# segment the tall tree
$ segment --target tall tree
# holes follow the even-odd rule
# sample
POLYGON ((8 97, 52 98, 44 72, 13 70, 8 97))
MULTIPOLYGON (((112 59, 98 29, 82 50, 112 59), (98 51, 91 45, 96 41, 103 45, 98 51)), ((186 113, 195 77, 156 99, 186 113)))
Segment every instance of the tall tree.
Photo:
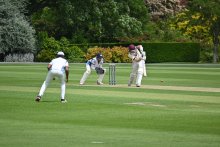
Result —
POLYGON ((75 42, 83 42, 83 40, 87 42, 107 42, 116 41, 122 37, 133 37, 142 34, 144 29, 144 25, 147 21, 148 17, 147 9, 142 0, 57 0, 53 3, 50 3, 51 0, 43 0, 38 2, 35 0, 31 0, 36 2, 34 7, 43 8, 41 9, 31 9, 36 11, 33 16, 33 22, 38 31, 47 31, 50 36, 54 36, 57 38, 64 36, 71 39, 75 42))
POLYGON ((25 9, 26 1, 24 0, 19 1, 13 0, 0 0, 0 46, 1 46, 0 50, 0 54, 3 54, 4 56, 8 54, 19 53, 33 53, 35 49, 35 38, 34 36, 35 32, 33 28, 30 25, 23 13, 25 13, 25 9))
POLYGON ((204 22, 208 22, 208 24, 209 28, 208 28, 210 36, 212 36, 213 48, 213 62, 215 63, 219 61, 218 51, 219 47, 220 28, 220 1, 218 0, 211 0, 213 1, 205 0, 189 0, 189 10, 190 8, 189 14, 197 12, 198 13, 200 13, 200 18, 195 22, 192 23, 200 24, 204 24, 204 22))

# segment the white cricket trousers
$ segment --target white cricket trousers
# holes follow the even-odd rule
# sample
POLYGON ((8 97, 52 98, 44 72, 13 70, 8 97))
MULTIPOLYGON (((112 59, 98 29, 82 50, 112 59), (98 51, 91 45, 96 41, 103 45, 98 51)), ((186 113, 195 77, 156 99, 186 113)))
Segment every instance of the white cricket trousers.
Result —
POLYGON ((50 70, 47 75, 46 79, 42 85, 39 93, 39 96, 43 96, 43 95, 45 91, 52 79, 56 77, 60 80, 61 88, 61 99, 65 99, 65 91, 66 87, 65 78, 65 73, 59 70, 50 70))
MULTIPOLYGON (((86 70, 83 75, 80 81, 80 84, 84 84, 86 80, 91 73, 92 68, 91 67, 89 64, 86 64, 86 70)), ((97 81, 101 83, 102 83, 102 81, 104 77, 105 71, 104 74, 99 74, 98 77, 97 81)), ((103 70, 105 70, 104 68, 103 70)))
POLYGON ((132 65, 132 70, 130 75, 130 79, 129 80, 128 85, 131 85, 132 84, 134 79, 136 78, 136 85, 139 86, 141 85, 141 83, 143 75, 143 66, 142 61, 138 62, 133 62, 132 65))

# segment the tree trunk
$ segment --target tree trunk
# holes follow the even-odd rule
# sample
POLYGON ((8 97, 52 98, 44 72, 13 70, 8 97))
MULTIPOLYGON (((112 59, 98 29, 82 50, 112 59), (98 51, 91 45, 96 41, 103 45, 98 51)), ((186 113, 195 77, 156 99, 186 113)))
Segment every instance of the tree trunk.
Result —
POLYGON ((219 44, 214 44, 213 53, 213 63, 217 63, 219 61, 218 52, 219 44))
POLYGON ((220 33, 220 29, 219 29, 218 25, 215 24, 213 28, 213 42, 214 46, 213 51, 213 63, 217 63, 219 60, 218 54, 219 42, 219 38, 218 37, 220 33))

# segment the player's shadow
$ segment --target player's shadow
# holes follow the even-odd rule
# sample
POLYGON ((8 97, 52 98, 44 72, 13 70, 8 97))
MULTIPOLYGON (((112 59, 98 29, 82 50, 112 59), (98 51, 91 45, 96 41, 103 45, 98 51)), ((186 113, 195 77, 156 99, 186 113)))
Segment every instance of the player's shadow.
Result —
POLYGON ((60 101, 58 101, 54 100, 54 101, 45 100, 40 102, 45 103, 60 103, 60 101))

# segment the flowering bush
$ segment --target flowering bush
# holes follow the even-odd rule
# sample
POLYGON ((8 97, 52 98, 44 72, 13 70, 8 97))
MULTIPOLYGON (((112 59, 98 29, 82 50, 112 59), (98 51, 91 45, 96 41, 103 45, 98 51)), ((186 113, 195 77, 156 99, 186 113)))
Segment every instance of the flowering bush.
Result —
POLYGON ((31 53, 28 53, 24 54, 10 54, 5 57, 5 62, 33 62, 34 60, 34 55, 31 53))
POLYGON ((130 61, 128 57, 128 49, 125 47, 119 46, 115 46, 111 48, 110 47, 106 48, 98 47, 93 47, 88 49, 87 52, 86 56, 85 57, 87 60, 92 58, 96 56, 99 52, 100 53, 103 55, 105 62, 110 63, 125 63, 130 61))

